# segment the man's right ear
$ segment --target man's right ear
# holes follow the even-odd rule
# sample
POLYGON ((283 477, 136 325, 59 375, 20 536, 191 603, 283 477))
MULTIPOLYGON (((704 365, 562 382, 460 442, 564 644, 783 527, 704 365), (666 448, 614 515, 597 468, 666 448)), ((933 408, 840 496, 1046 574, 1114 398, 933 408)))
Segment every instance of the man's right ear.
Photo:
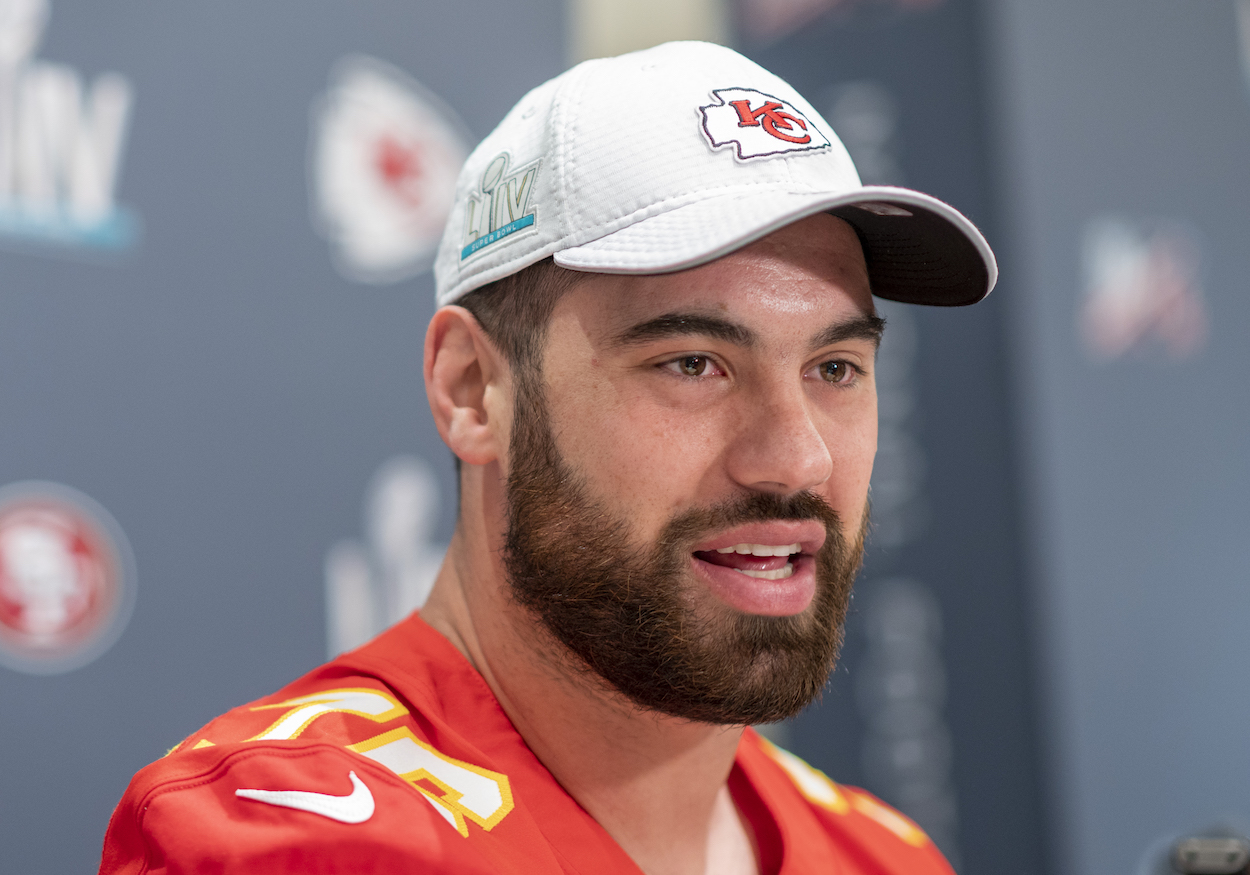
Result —
POLYGON ((489 339, 474 316, 465 308, 453 305, 440 308, 433 316, 426 334, 424 352, 424 377, 427 396, 440 437, 464 464, 482 465, 498 459, 507 442, 510 413, 510 371, 504 359, 489 339))

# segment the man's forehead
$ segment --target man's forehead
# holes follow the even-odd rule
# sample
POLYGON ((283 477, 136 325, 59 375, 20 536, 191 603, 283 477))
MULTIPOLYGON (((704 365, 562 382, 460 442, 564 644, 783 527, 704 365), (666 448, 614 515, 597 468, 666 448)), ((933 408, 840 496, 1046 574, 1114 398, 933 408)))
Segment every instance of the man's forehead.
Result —
MULTIPOLYGON (((699 267, 673 273, 641 276, 588 274, 571 290, 567 309, 579 311, 579 318, 592 334, 614 337, 632 326, 676 314, 766 326, 770 320, 803 320, 813 333, 831 322, 875 316, 867 271, 859 245, 848 225, 844 236, 803 234, 803 228, 786 229, 699 267)), ((820 216, 831 223, 844 224, 830 216, 820 216)))

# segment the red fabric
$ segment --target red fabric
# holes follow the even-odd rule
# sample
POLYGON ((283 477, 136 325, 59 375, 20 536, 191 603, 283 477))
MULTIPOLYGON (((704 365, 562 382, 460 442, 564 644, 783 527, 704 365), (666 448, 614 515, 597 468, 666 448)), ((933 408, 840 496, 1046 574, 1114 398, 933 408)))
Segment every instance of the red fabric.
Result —
MULTIPOLYGON (((640 870, 612 839, 554 780, 518 735, 480 675, 449 642, 415 615, 368 644, 318 669, 271 696, 224 714, 136 775, 110 821, 100 872, 115 875, 214 873, 514 873, 518 875, 640 875, 640 870), (235 790, 299 791, 341 797, 352 793, 351 771, 371 792, 376 809, 366 821, 351 824, 312 812, 239 797, 235 790), (316 713, 300 726, 309 709, 346 694, 366 698, 374 711, 316 713), (378 760, 388 743, 422 766, 399 774, 378 760), (256 739, 264 733, 292 736, 256 739)), ((736 803, 754 830, 765 875, 953 875, 937 849, 909 822, 863 792, 838 786, 747 730, 729 784, 736 803)))

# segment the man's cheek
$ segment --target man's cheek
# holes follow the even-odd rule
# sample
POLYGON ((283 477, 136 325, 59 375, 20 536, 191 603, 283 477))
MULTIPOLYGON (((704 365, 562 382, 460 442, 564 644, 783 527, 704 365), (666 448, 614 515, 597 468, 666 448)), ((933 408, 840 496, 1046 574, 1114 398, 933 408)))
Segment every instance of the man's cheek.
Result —
POLYGON ((833 464, 831 475, 823 490, 826 500, 847 520, 857 520, 867 498, 876 452, 876 428, 849 433, 844 431, 826 438, 833 464))
POLYGON ((619 421, 610 436, 618 475, 631 480, 651 480, 675 485, 690 479, 699 479, 718 456, 718 447, 725 433, 721 422, 713 417, 673 416, 670 410, 644 408, 631 411, 619 421))

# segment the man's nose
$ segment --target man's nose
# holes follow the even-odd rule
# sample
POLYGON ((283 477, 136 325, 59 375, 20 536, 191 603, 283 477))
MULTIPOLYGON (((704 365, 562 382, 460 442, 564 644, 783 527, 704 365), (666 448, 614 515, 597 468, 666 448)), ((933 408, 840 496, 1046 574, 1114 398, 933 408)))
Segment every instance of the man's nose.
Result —
POLYGON ((826 440, 813 417, 814 412, 801 387, 783 389, 774 386, 750 399, 744 398, 741 410, 739 428, 729 449, 727 464, 729 476, 739 484, 752 490, 788 494, 817 487, 828 480, 833 470, 833 460, 826 440))

